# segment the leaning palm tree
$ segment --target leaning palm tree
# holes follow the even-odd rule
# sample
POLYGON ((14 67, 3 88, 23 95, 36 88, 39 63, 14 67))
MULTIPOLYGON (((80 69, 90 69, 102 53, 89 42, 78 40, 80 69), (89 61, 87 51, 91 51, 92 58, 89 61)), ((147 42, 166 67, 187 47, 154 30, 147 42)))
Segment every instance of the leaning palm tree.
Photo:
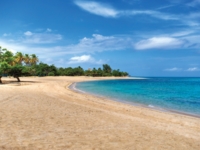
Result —
POLYGON ((30 58, 29 54, 25 54, 23 59, 24 63, 28 66, 30 65, 31 58, 30 58))
POLYGON ((36 64, 39 60, 37 56, 34 54, 31 55, 30 64, 32 65, 36 65, 36 64))
POLYGON ((18 64, 22 65, 22 63, 24 59, 24 57, 22 53, 21 52, 17 52, 15 56, 15 60, 16 64, 18 64))

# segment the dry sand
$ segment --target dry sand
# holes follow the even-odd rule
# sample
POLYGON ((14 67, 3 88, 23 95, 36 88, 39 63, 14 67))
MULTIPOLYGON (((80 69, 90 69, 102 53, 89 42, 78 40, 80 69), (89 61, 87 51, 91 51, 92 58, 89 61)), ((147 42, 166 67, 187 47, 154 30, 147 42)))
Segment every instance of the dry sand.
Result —
MULTIPOLYGON (((30 150, 49 150, 53 149, 58 150, 66 150, 70 149, 75 150, 138 150, 142 149, 151 150, 161 150, 165 149, 174 150, 200 150, 200 118, 171 113, 161 112, 154 110, 129 105, 116 102, 102 98, 95 97, 90 95, 76 92, 69 89, 68 86, 73 82, 98 79, 101 78, 77 77, 46 77, 42 78, 34 77, 29 78, 21 78, 22 82, 20 84, 13 82, 8 84, 0 85, 0 150, 4 149, 9 150, 30 150)), ((3 78, 4 83, 16 79, 3 78)))

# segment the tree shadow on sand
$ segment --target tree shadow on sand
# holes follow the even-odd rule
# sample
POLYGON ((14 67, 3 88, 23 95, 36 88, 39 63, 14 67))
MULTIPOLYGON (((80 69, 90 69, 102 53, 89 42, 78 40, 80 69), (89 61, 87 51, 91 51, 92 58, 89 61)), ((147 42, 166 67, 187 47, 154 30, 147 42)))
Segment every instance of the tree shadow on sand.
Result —
POLYGON ((10 85, 17 86, 28 85, 37 83, 41 83, 42 82, 36 81, 22 81, 20 82, 11 80, 7 81, 9 80, 3 80, 1 84, 0 85, 10 85))

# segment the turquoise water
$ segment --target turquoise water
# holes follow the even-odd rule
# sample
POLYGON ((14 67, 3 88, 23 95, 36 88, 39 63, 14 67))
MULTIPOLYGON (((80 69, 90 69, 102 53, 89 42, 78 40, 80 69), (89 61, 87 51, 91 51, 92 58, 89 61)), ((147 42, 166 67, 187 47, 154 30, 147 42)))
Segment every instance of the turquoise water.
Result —
POLYGON ((189 114, 200 116, 200 78, 148 78, 146 79, 137 79, 139 80, 132 79, 112 80, 108 80, 94 81, 77 83, 76 88, 86 92, 101 96, 104 96, 113 99, 136 104, 145 105, 145 106, 159 109, 176 111, 189 114))

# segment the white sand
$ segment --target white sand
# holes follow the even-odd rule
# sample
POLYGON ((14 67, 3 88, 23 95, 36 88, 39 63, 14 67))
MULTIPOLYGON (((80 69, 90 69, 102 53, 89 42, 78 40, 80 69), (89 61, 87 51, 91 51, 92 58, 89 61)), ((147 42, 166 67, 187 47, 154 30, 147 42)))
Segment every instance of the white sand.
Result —
MULTIPOLYGON (((53 149, 60 150, 66 150, 70 149, 81 150, 136 150, 140 149, 153 150, 161 150, 165 149, 174 150, 200 150, 200 118, 191 117, 179 114, 169 113, 124 104, 78 92, 72 91, 68 87, 72 82, 85 81, 103 78, 79 77, 47 77, 39 78, 29 77, 20 79, 27 82, 5 84, 0 86, 0 150, 4 149, 13 150, 24 149, 29 150, 49 150, 53 149)), ((2 78, 3 82, 16 81, 12 78, 2 78)))

